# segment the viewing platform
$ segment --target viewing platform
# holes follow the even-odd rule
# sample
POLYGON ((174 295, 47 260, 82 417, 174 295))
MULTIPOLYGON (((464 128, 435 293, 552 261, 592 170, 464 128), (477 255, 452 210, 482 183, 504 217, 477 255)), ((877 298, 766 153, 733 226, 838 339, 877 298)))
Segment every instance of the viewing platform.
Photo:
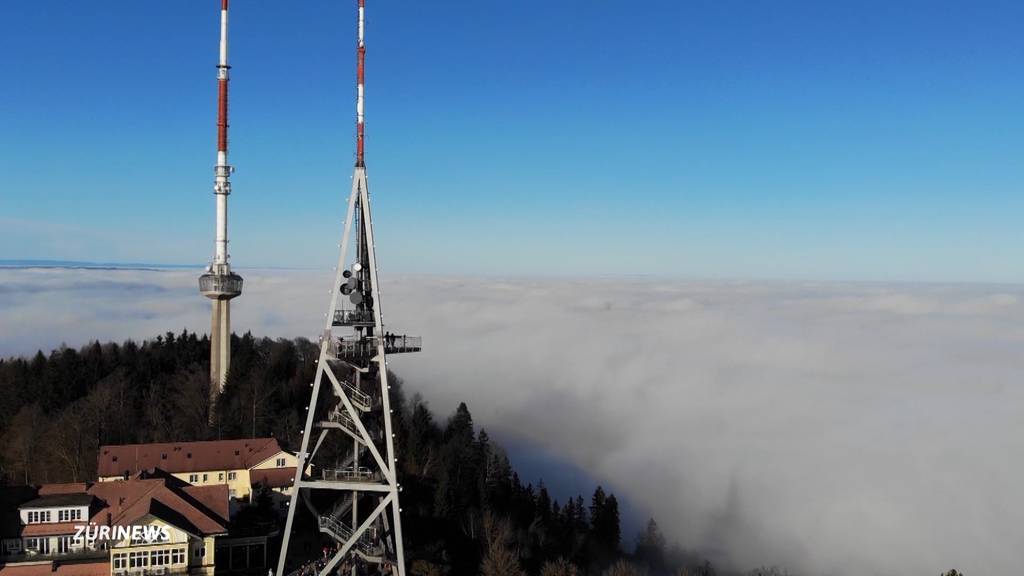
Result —
POLYGON ((234 273, 229 272, 225 274, 219 273, 209 272, 200 276, 199 281, 199 289, 202 294, 208 298, 220 300, 231 299, 240 295, 242 291, 243 281, 242 277, 234 273))
POLYGON ((378 339, 383 341, 385 354, 411 353, 422 351, 422 338, 417 336, 403 336, 388 336, 382 337, 374 336, 348 340, 341 337, 334 341, 331 351, 334 358, 340 360, 364 360, 376 356, 378 352, 378 339))

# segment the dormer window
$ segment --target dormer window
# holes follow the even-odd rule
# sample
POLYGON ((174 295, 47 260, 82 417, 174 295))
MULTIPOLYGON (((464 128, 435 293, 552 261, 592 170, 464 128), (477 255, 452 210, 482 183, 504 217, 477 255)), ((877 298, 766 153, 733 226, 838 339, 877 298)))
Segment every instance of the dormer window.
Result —
POLYGON ((80 509, 63 509, 58 511, 58 522, 67 522, 79 520, 82 518, 80 509))

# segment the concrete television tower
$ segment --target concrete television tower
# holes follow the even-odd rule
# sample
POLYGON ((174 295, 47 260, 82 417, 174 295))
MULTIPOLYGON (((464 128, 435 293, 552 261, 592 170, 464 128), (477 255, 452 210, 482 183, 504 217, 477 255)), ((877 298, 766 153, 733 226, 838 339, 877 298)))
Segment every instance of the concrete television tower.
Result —
POLYGON ((217 162, 215 168, 216 230, 214 259, 199 280, 200 293, 212 300, 211 331, 211 359, 210 363, 211 395, 210 417, 212 421, 217 397, 222 391, 230 364, 230 339, 231 335, 230 320, 230 300, 241 294, 243 281, 241 277, 231 271, 229 262, 227 228, 227 199, 231 191, 230 176, 233 169, 228 163, 228 100, 229 66, 227 62, 228 47, 228 0, 221 0, 221 27, 218 72, 217 162))
POLYGON ((399 492, 386 355, 420 351, 420 338, 385 332, 382 311, 364 154, 364 0, 359 0, 357 26, 356 157, 339 258, 320 343, 320 351, 303 433, 276 575, 296 574, 314 569, 321 576, 342 573, 361 574, 390 572, 395 576, 406 575, 399 503, 399 492), (309 546, 311 533, 333 544, 330 558, 320 557, 321 546, 309 546), (354 239, 355 253, 350 257, 347 250, 354 239))

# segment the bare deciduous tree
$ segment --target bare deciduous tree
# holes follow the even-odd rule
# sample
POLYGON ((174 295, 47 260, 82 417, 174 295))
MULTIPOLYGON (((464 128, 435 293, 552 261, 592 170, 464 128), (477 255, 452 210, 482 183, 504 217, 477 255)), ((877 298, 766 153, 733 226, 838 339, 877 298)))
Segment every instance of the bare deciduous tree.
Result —
POLYGON ((511 531, 507 521, 497 518, 490 514, 486 514, 483 521, 486 538, 486 552, 481 565, 481 576, 526 576, 519 563, 518 554, 510 547, 511 531))
POLYGON ((563 558, 558 558, 557 560, 546 562, 541 569, 540 576, 578 576, 578 570, 576 566, 563 558))
POLYGON ((603 576, 646 576, 646 571, 641 569, 632 563, 625 560, 619 560, 604 571, 603 576))

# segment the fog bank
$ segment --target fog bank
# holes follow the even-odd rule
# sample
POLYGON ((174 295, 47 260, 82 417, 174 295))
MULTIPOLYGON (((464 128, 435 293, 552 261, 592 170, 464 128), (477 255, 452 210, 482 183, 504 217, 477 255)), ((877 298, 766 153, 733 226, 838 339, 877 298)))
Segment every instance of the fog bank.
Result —
MULTIPOLYGON (((1019 572, 1018 541, 1024 518, 1024 354, 1024 287, 1013 285, 910 285, 632 280, 500 279, 387 276, 382 300, 389 331, 424 335, 424 352, 390 360, 392 366, 441 413, 466 400, 479 426, 544 446, 594 478, 614 485, 631 503, 655 515, 672 539, 740 568, 775 563, 806 574, 935 574, 954 565, 969 574, 1009 574, 1019 572)), ((92 339, 140 339, 171 330, 208 330, 209 306, 195 290, 198 271, 0 270, 0 356, 46 350, 63 342, 76 347, 92 339)), ((327 304, 330 272, 244 270, 246 291, 233 305, 234 329, 259 335, 316 337, 327 304)))

